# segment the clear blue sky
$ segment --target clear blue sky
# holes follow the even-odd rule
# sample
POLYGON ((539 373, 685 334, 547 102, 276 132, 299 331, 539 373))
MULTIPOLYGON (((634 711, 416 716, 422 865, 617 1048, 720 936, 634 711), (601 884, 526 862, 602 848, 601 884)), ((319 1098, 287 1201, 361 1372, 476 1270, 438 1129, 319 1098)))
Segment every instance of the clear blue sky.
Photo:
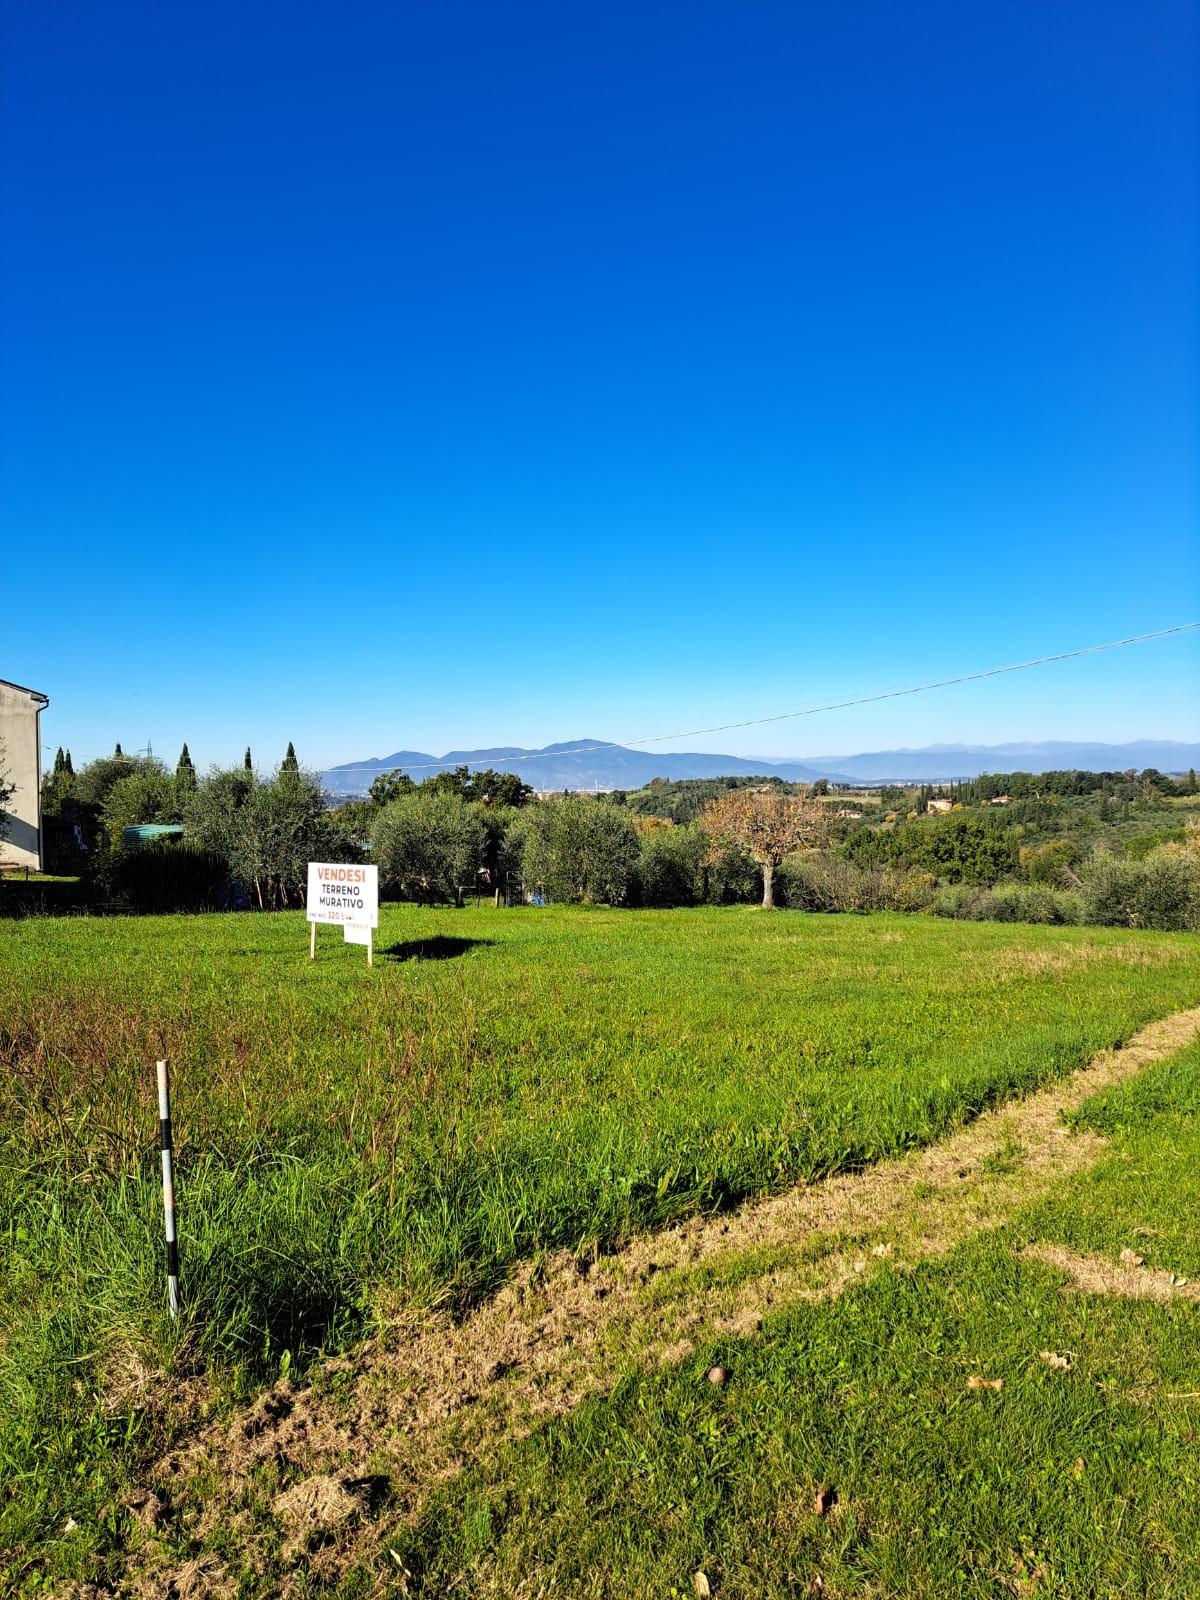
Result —
MULTIPOLYGON (((755 3, 457 4, 12 0, 3 8, 2 675, 50 693, 45 736, 82 756, 152 743, 172 759, 185 737, 198 760, 277 755, 289 737, 313 764, 407 749, 658 734, 1100 641, 1200 616, 1197 116, 1200 7, 1149 0, 755 3)), ((689 744, 761 754, 832 752, 952 739, 1200 737, 1200 640, 1196 636, 898 704, 689 744)))

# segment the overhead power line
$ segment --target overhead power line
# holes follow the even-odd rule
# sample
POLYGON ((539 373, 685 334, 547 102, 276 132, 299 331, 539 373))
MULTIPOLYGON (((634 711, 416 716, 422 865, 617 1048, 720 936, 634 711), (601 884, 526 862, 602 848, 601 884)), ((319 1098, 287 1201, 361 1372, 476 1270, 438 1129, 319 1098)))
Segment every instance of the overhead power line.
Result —
MULTIPOLYGON (((928 692, 1128 647, 1200 629, 1200 622, 1190 622, 1123 639, 1048 655, 1034 659, 971 672, 916 685, 828 703, 793 711, 728 722, 666 734, 608 741, 567 750, 539 751, 496 758, 508 765, 570 755, 593 753, 619 746, 629 748, 766 725, 928 692)), ((445 770, 445 761, 390 767, 377 764, 348 764, 325 770, 344 772, 367 771, 371 772, 445 770)))

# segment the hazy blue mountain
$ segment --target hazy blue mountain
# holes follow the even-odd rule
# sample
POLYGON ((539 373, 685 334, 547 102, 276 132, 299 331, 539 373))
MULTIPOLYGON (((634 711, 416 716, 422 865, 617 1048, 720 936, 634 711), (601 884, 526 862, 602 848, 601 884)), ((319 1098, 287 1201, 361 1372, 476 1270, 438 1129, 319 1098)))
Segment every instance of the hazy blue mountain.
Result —
POLYGON ((322 775, 331 793, 366 792, 373 778, 379 773, 394 770, 406 770, 439 764, 439 758, 427 753, 412 751, 397 751, 386 757, 371 757, 330 769, 322 775), (338 775, 344 775, 344 781, 334 782, 338 775))
POLYGON ((391 770, 407 771, 415 780, 462 765, 516 772, 536 788, 545 790, 636 789, 657 777, 673 779, 762 775, 809 783, 820 776, 841 783, 944 781, 974 777, 985 771, 1039 771, 1064 768, 1111 770, 1151 767, 1177 772, 1200 766, 1200 745, 1160 740, 1141 740, 1119 745, 1061 741, 1019 742, 985 746, 950 744, 839 756, 816 756, 790 760, 749 758, 707 753, 668 753, 634 749, 594 739, 579 739, 531 750, 510 746, 450 751, 441 756, 407 750, 331 768, 322 774, 329 792, 339 797, 365 793, 374 775, 391 770))
POLYGON ((824 774, 801 763, 757 760, 706 753, 659 753, 637 750, 594 739, 581 739, 530 750, 510 746, 451 751, 440 757, 408 750, 328 769, 322 776, 331 795, 364 794, 375 774, 391 770, 407 771, 415 779, 462 765, 516 772, 538 790, 639 788, 657 776, 676 779, 736 775, 777 775, 793 781, 811 781, 824 774))
POLYGON ((1059 769, 1108 770, 1154 767, 1166 772, 1181 772, 1200 765, 1200 744, 1160 740, 1140 740, 1122 744, 1062 741, 1017 741, 988 746, 951 744, 850 755, 802 757, 803 763, 823 772, 834 766, 857 782, 945 781, 973 777, 984 771, 997 772, 1019 770, 1034 772, 1059 769))

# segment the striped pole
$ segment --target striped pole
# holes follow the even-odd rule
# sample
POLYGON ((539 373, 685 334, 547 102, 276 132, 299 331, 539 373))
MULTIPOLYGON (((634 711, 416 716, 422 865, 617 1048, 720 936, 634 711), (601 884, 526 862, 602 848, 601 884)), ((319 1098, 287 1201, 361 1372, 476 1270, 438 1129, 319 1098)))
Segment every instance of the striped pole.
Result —
POLYGON ((157 1077, 160 1123, 163 1194, 167 1256, 168 1290, 169 1306, 172 1317, 177 1316, 179 1305, 179 1270, 172 1154, 172 1136, 167 1062, 161 1059, 157 1063, 157 1077))

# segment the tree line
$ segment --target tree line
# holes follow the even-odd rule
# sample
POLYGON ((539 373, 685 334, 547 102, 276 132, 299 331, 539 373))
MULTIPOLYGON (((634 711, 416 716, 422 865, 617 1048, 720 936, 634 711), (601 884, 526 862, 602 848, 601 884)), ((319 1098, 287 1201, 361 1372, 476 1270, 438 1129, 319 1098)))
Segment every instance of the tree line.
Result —
POLYGON ((265 774, 255 768, 249 748, 241 765, 199 775, 185 742, 173 772, 154 756, 126 755, 118 742, 112 755, 92 761, 76 772, 69 751, 59 751, 42 787, 46 862, 52 871, 80 871, 97 895, 143 906, 254 904, 266 910, 296 904, 308 859, 338 847, 337 834, 319 778, 301 768, 291 741, 279 765, 265 774), (167 836, 146 842, 135 830, 161 827, 167 836))
POLYGON ((1096 795, 1123 802, 1151 792, 1165 798, 1185 798, 1200 795, 1200 788, 1194 768, 1177 778, 1152 768, 1117 771, 1094 771, 1082 769, 1056 769, 1038 773, 1015 771, 1004 773, 984 773, 975 778, 914 786, 884 785, 879 792, 882 803, 895 807, 914 800, 920 807, 933 796, 943 796, 961 804, 987 804, 1002 797, 1012 800, 1040 799, 1048 797, 1073 798, 1096 795))
POLYGON ((266 774, 255 769, 249 749, 242 764, 198 774, 185 743, 173 771, 155 757, 114 752, 76 771, 68 751, 60 751, 42 789, 50 867, 81 872, 99 896, 147 908, 200 904, 285 908, 302 903, 308 860, 375 860, 387 893, 419 900, 460 902, 467 891, 575 900, 617 905, 665 905, 761 899, 765 907, 775 905, 778 868, 796 850, 828 842, 826 814, 817 799, 773 785, 734 785, 711 796, 694 822, 678 825, 628 811, 620 796, 575 796, 537 802, 531 787, 514 774, 460 767, 416 783, 402 772, 377 775, 365 799, 331 807, 317 775, 302 768, 291 743, 278 766, 266 774), (163 836, 145 839, 146 829, 162 828, 163 836))
POLYGON ((1027 799, 1006 774, 1007 807, 960 802, 943 816, 881 812, 882 825, 850 822, 827 809, 820 796, 787 783, 705 780, 702 802, 686 821, 643 811, 622 794, 539 798, 517 775, 462 767, 415 782, 403 773, 379 774, 364 799, 331 806, 317 775, 302 768, 291 745, 269 773, 256 769, 248 750, 242 764, 198 774, 185 744, 173 771, 152 757, 114 754, 75 771, 69 753, 62 751, 44 785, 44 812, 57 870, 80 870, 98 898, 144 909, 215 906, 279 909, 302 905, 309 860, 376 862, 385 896, 461 904, 465 895, 651 907, 755 901, 818 910, 928 910, 953 916, 1004 916, 1046 921, 1100 920, 1139 926, 1193 926, 1200 917, 1200 846, 1182 813, 1171 832, 1131 836, 1126 850, 1102 830, 1089 850, 1083 825, 1102 828, 1097 806, 1170 813, 1169 797, 1150 778, 1122 774, 1110 793, 1100 783, 1073 799, 1078 779, 1054 773, 1027 799), (1081 836, 1060 836, 1069 810, 1081 836), (145 841, 146 824, 162 827, 165 836, 145 841))

